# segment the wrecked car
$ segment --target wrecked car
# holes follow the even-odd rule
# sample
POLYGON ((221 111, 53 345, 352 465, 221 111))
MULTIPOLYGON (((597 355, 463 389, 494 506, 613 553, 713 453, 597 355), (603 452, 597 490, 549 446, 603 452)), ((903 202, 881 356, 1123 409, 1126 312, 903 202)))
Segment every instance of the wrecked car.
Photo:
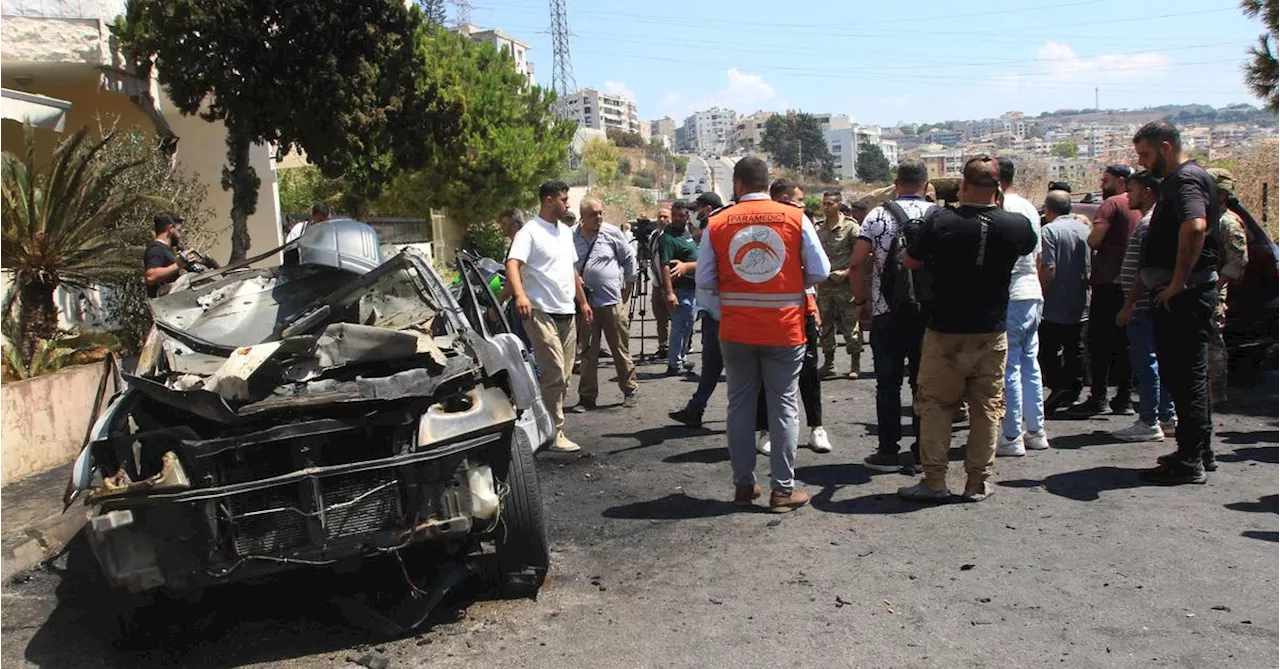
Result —
POLYGON ((505 322, 485 279, 466 255, 458 258, 459 286, 452 292, 422 252, 411 247, 383 261, 374 229, 352 219, 339 219, 311 226, 301 238, 266 254, 211 272, 185 275, 150 304, 155 322, 134 374, 123 376, 125 390, 109 401, 74 466, 66 502, 81 501, 94 509, 85 533, 108 582, 133 592, 188 591, 304 567, 347 564, 431 541, 446 547, 461 562, 481 553, 494 558, 498 588, 507 596, 534 596, 546 577, 548 550, 533 455, 552 440, 553 432, 526 351, 505 322), (254 264, 284 253, 298 259, 281 267, 255 268, 254 264))

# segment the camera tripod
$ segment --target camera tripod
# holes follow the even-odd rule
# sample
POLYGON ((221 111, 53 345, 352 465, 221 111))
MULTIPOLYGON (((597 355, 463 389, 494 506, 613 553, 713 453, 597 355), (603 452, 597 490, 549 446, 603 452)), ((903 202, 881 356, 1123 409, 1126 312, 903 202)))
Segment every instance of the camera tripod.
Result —
POLYGON ((637 304, 640 317, 640 349, 634 360, 638 362, 645 358, 645 328, 644 324, 647 313, 649 290, 649 269, 645 268, 637 273, 635 286, 628 307, 628 324, 633 323, 637 310, 637 304))

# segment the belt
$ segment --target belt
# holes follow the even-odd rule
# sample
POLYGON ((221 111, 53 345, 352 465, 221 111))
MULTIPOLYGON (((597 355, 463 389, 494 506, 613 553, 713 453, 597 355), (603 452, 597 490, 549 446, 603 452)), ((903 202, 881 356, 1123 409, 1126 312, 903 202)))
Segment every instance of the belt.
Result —
POLYGON ((807 303, 805 293, 749 293, 722 292, 719 294, 721 307, 730 306, 765 308, 805 307, 807 303))

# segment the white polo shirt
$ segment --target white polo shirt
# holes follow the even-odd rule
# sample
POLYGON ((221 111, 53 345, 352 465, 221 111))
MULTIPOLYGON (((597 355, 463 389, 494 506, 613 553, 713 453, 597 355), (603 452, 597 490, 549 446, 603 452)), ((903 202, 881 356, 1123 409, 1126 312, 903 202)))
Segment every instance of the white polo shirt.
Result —
POLYGON ((522 261, 521 277, 526 295, 535 308, 549 314, 568 315, 576 312, 575 300, 576 293, 575 266, 578 259, 573 239, 572 228, 535 217, 524 225, 513 238, 508 258, 522 261))

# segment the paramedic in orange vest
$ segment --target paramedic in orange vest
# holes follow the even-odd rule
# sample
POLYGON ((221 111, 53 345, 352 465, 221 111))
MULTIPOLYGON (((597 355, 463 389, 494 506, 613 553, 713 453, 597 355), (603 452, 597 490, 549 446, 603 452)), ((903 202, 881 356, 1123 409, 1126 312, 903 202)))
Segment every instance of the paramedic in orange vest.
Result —
POLYGON ((793 488, 798 434, 797 386, 805 352, 806 288, 827 279, 831 269, 814 227, 800 207, 773 201, 768 194, 769 178, 767 165, 758 158, 745 158, 737 162, 732 176, 736 203, 719 210, 711 216, 701 240, 696 271, 696 286, 718 293, 721 309, 721 340, 728 390, 727 432, 735 487, 735 506, 750 506, 761 493, 755 478, 756 445, 754 433, 757 397, 762 385, 766 393, 771 441, 771 510, 784 513, 807 504, 810 496, 793 488))

